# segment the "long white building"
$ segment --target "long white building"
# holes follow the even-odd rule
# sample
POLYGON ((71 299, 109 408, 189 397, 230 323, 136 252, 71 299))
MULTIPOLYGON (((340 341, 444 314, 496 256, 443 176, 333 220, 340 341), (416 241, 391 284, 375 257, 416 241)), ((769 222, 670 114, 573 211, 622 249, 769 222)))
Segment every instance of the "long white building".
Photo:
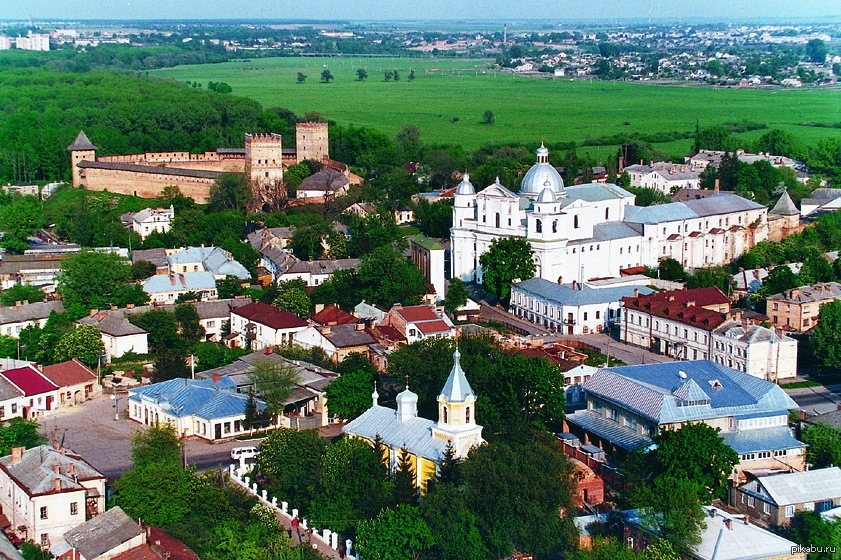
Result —
POLYGON ((594 183, 565 187, 562 178, 549 162, 547 149, 542 145, 537 151, 537 163, 525 174, 519 193, 513 193, 498 181, 477 193, 466 174, 456 190, 453 214, 451 274, 465 281, 483 281, 479 259, 494 240, 511 236, 527 238, 533 249, 537 277, 560 283, 619 276, 621 270, 647 265, 656 267, 662 258, 673 257, 689 268, 724 265, 768 237, 767 208, 734 194, 722 193, 703 199, 645 207, 634 206, 635 196, 617 185, 594 183))

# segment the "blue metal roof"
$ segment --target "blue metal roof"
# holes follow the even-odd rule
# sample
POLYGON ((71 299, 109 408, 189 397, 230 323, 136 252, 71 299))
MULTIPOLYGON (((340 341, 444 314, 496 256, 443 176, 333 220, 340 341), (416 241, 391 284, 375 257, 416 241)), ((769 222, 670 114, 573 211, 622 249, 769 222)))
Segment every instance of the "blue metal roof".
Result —
MULTIPOLYGON (((218 383, 214 383, 212 379, 175 379, 130 390, 128 399, 135 402, 152 401, 174 417, 196 416, 208 420, 219 419, 244 415, 248 399, 246 395, 235 393, 236 385, 229 377, 222 377, 218 383)), ((257 400, 258 410, 264 410, 266 406, 264 402, 257 400)))
POLYGON ((665 222, 685 220, 699 217, 699 215, 683 203, 679 202, 643 207, 639 207, 630 205, 625 207, 625 217, 624 221, 633 223, 652 224, 657 224, 665 222))
POLYGON ((653 444, 653 440, 647 436, 639 434, 629 428, 589 410, 583 410, 566 417, 567 421, 630 452, 640 446, 653 444))
POLYGON ((594 225, 593 236, 589 239, 582 240, 582 244, 594 241, 598 242, 635 237, 640 237, 642 234, 629 224, 622 222, 605 222, 594 225))
POLYGON ((730 433, 722 433, 721 435, 725 443, 740 454, 787 449, 806 448, 805 444, 793 437, 789 428, 785 426, 747 430, 730 433))
POLYGON ((533 278, 515 284, 516 288, 530 294, 550 300, 560 305, 573 306, 614 303, 619 302, 624 297, 633 297, 635 289, 644 295, 652 293, 654 291, 646 286, 638 285, 598 288, 593 288, 586 284, 579 285, 579 289, 573 290, 571 284, 558 284, 542 278, 533 278))
POLYGON ((453 356, 454 360, 454 364, 440 395, 445 396, 448 402, 465 402, 468 396, 475 396, 471 387, 460 364, 460 352, 456 349, 453 356))
POLYGON ((566 187, 567 197, 573 200, 582 200, 586 202, 594 202, 634 196, 617 185, 597 183, 589 183, 587 184, 575 185, 566 187))
POLYGON ((185 290, 199 291, 200 290, 212 290, 216 288, 216 282, 213 274, 209 272, 186 272, 186 273, 171 275, 162 274, 153 276, 143 282, 143 290, 151 294, 185 290))
POLYGON ((761 209, 765 207, 757 203, 746 199, 738 195, 730 193, 720 193, 706 198, 689 200, 684 203, 688 208, 699 216, 707 216, 761 209))
POLYGON ((399 449, 405 446, 410 453, 426 458, 435 462, 441 462, 447 442, 433 437, 432 429, 436 422, 416 416, 405 420, 401 420, 394 409, 376 405, 366 411, 361 415, 344 426, 342 432, 351 435, 364 438, 373 441, 379 435, 387 447, 399 449))

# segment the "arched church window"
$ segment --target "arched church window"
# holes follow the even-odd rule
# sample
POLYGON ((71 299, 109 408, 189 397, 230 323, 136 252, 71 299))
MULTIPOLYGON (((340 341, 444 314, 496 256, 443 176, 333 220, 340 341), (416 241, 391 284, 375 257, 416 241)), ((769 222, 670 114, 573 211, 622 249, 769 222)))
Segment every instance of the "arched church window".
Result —
POLYGON ((605 211, 605 220, 609 220, 609 208, 606 208, 605 211))
POLYGON ((466 407, 465 416, 465 423, 470 423, 470 406, 466 407))
POLYGON ((552 231, 553 233, 557 233, 558 227, 558 221, 556 220, 555 219, 552 223, 552 231))
POLYGON ((574 223, 574 228, 579 228, 579 217, 578 215, 574 215, 573 219, 574 223))
POLYGON ((448 410, 446 406, 444 406, 443 409, 443 423, 446 424, 448 423, 448 410))
POLYGON ((538 219, 537 219, 535 223, 536 233, 542 233, 542 220, 538 219))
POLYGON ((495 215, 495 226, 496 228, 500 228, 500 223, 501 223, 500 219, 500 215, 501 214, 497 213, 495 215))

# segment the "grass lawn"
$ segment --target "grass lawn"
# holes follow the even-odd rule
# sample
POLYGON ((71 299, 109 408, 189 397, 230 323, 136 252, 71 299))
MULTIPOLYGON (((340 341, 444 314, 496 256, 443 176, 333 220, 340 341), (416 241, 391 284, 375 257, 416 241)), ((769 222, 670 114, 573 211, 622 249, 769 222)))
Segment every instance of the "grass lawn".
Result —
MULTIPOLYGON (((314 110, 341 124, 368 126, 394 136, 406 123, 418 126, 426 143, 458 144, 472 150, 489 141, 537 144, 543 136, 548 143, 574 141, 632 131, 650 133, 694 130, 697 118, 703 128, 725 122, 752 121, 793 132, 811 145, 821 138, 838 134, 838 129, 800 126, 804 122, 834 122, 839 120, 839 90, 811 88, 785 89, 736 89, 693 86, 665 86, 640 83, 573 81, 566 79, 538 79, 504 74, 492 69, 492 61, 480 59, 310 57, 260 59, 168 68, 153 72, 156 76, 182 81, 196 81, 206 87, 208 81, 222 81, 231 85, 235 95, 253 98, 267 107, 286 107, 300 114, 314 110), (384 71, 396 69, 400 74, 399 82, 384 82, 384 71), (489 109, 497 118, 493 125, 482 124, 482 114, 489 109), (320 75, 328 67, 335 81, 321 84, 320 75), (368 79, 359 83, 356 79, 357 68, 367 69, 368 79), (299 85, 296 78, 298 71, 309 77, 299 85), (414 69, 416 80, 408 81, 409 70, 414 69)), ((674 155, 684 155, 693 144, 689 140, 664 143, 661 147, 674 155)), ((595 155, 616 153, 611 147, 584 147, 578 151, 595 155)), ((762 130, 744 135, 751 139, 758 137, 762 130)))

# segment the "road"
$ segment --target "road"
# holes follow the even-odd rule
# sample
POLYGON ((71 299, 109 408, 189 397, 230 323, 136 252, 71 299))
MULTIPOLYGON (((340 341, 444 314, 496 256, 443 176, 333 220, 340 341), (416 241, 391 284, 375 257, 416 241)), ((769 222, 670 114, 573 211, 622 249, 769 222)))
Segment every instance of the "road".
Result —
POLYGON ((798 405, 802 409, 811 414, 821 414, 837 410, 841 400, 841 385, 829 385, 827 386, 821 386, 786 390, 786 392, 798 405))
POLYGON ((604 354, 608 356, 612 359, 617 359, 629 365, 670 362, 675 360, 670 357, 653 353, 645 349, 620 342, 610 337, 606 334, 600 334, 574 335, 558 335, 545 337, 545 341, 557 341, 562 343, 566 340, 573 340, 585 343, 598 348, 604 354))
MULTIPOLYGON (((114 420, 113 402, 106 395, 60 411, 41 420, 41 432, 47 440, 57 439, 65 447, 77 453, 98 470, 110 479, 114 479, 132 466, 130 455, 132 435, 143 426, 128 419, 124 415, 126 403, 124 396, 119 399, 119 420, 114 420)), ((188 464, 204 471, 221 465, 226 467, 231 462, 230 451, 233 447, 245 445, 242 441, 230 441, 219 443, 210 443, 196 439, 188 439, 186 452, 188 464)))

